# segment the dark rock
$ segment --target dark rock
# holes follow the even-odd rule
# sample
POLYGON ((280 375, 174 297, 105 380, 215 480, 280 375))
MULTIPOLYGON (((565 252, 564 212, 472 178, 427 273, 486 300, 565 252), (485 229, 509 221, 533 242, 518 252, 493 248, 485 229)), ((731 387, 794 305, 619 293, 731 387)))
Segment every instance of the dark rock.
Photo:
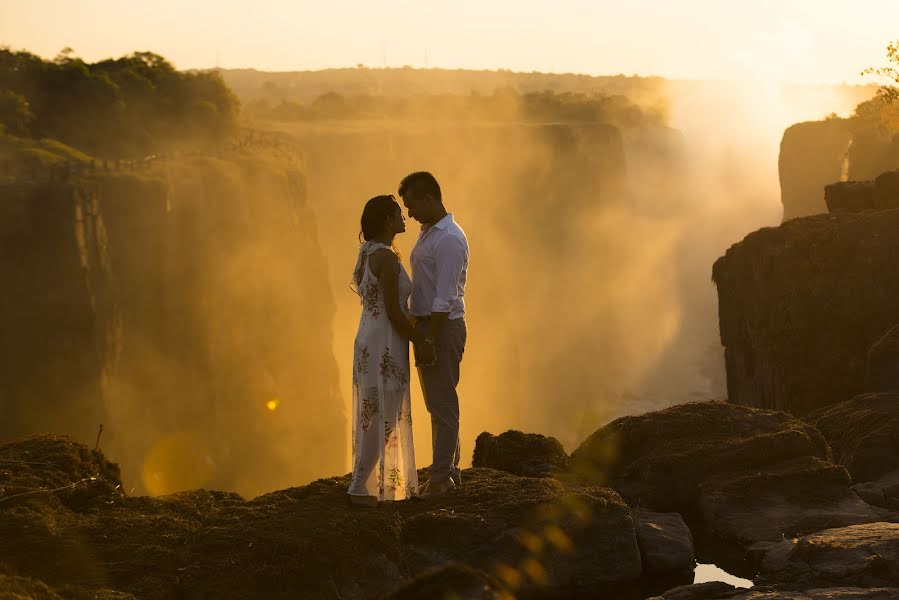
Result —
POLYGON ((830 184, 825 187, 825 201, 830 212, 843 211, 883 210, 899 208, 899 171, 890 171, 881 174, 873 181, 849 181, 830 184))
POLYGON ((863 393, 869 348, 899 321, 899 210, 832 214, 795 219, 775 228, 766 228, 750 234, 715 262, 713 273, 719 296, 719 327, 725 354, 729 402, 785 411, 801 416, 863 393))
POLYGON ((691 572, 695 567, 695 557, 692 534, 679 513, 655 513, 639 509, 634 512, 635 529, 639 548, 642 556, 644 569, 656 573, 676 573, 691 572))
POLYGON ((870 210, 875 207, 876 189, 874 182, 867 181, 863 182, 846 181, 827 185, 824 189, 824 197, 828 211, 832 213, 839 211, 857 211, 870 210))
POLYGON ((878 522, 822 531, 793 540, 784 540, 768 551, 761 564, 760 578, 763 582, 782 583, 806 588, 847 586, 874 587, 899 585, 899 523, 878 522))
POLYGON ((42 582, 34 579, 9 575, 0 575, 0 599, 7 600, 63 600, 62 598, 42 582))
MULTIPOLYGON (((874 182, 876 187, 875 198, 875 209, 884 209, 899 208, 899 170, 892 170, 883 173, 876 177, 874 182)), ((894 139, 894 145, 898 141, 894 139)))
POLYGON ((539 477, 553 475, 568 468, 569 458, 561 445, 555 438, 531 433, 510 430, 498 436, 485 432, 479 435, 476 441, 472 464, 473 467, 485 467, 504 471, 521 476, 539 477))
POLYGON ((830 528, 882 520, 885 511, 877 511, 849 490, 850 479, 846 469, 815 457, 807 456, 778 464, 714 476, 701 484, 700 506, 705 524, 720 537, 737 541, 746 546, 762 541, 773 541, 830 528))
MULTIPOLYGON (((266 598, 301 593, 310 598, 368 598, 384 594, 428 569, 454 561, 480 569, 513 591, 549 590, 562 595, 638 578, 642 569, 630 509, 613 489, 571 484, 550 478, 525 478, 490 469, 466 469, 465 484, 440 500, 386 503, 373 510, 350 506, 346 496, 349 476, 320 480, 306 486, 278 491, 247 501, 235 494, 200 490, 153 498, 109 494, 86 506, 68 504, 65 485, 83 472, 104 471, 103 458, 81 446, 50 437, 44 453, 36 437, 21 443, 32 452, 30 464, 4 463, 0 471, 18 492, 42 490, 32 494, 0 497, 0 560, 21 575, 40 579, 54 588, 67 585, 118 590, 148 599, 179 597, 266 598), (84 457, 85 468, 80 461, 56 457, 84 457), (60 482, 65 489, 51 491, 60 482)), ((2 456, 22 456, 16 443, 4 445, 2 456)))
POLYGON ((794 592, 790 591, 750 591, 733 596, 731 600, 896 600, 899 596, 899 588, 892 587, 888 588, 833 587, 835 588, 821 588, 794 592))
POLYGON ((865 381, 865 391, 869 393, 899 390, 899 324, 889 330, 882 338, 872 345, 868 353, 865 381))
POLYGON ((442 599, 449 598, 460 600, 500 600, 510 597, 497 581, 480 571, 459 563, 451 563, 427 570, 385 596, 381 600, 416 600, 424 598, 442 599))
POLYGON ((732 585, 722 582, 705 582, 703 583, 680 586, 669 590, 660 596, 653 597, 647 600, 723 600, 731 598, 738 593, 738 588, 732 585))
POLYGON ((899 391, 875 394, 863 394, 846 401, 812 413, 808 418, 822 433, 832 448, 834 461, 847 468, 854 481, 858 482, 873 481, 890 472, 899 468, 899 391))
POLYGON ((883 507, 887 506, 885 494, 881 486, 874 482, 864 482, 852 486, 850 489, 864 501, 873 506, 883 507))
POLYGON ((644 415, 619 418, 592 434, 572 455, 572 471, 592 482, 613 487, 631 504, 659 511, 689 512, 696 510, 699 483, 716 474, 762 467, 798 457, 811 456, 826 459, 830 452, 821 434, 813 427, 784 413, 759 410, 722 402, 684 404, 644 415))

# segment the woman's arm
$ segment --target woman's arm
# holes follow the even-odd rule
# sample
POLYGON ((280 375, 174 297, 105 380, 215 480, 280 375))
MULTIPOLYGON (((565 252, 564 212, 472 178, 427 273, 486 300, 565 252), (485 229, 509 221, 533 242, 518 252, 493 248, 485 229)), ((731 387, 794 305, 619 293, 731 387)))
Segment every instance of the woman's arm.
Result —
POLYGON ((398 257, 393 253, 387 250, 382 250, 370 255, 372 273, 378 278, 383 290, 387 315, 391 323, 401 335, 413 342, 417 341, 417 335, 412 324, 400 307, 398 286, 400 267, 398 257))

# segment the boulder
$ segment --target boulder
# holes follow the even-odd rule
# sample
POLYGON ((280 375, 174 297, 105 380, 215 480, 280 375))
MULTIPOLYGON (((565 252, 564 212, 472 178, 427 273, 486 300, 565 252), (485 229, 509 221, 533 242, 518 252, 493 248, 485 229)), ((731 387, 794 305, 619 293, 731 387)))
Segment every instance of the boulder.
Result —
POLYGON ((889 330, 876 343, 872 345, 868 353, 865 380, 865 392, 885 392, 899 390, 899 324, 889 330))
POLYGON ((810 414, 808 419, 824 436, 831 446, 834 460, 847 468, 854 481, 858 482, 873 481, 893 470, 899 469, 899 390, 891 392, 858 395, 850 400, 828 407, 810 414))
POLYGON ((472 466, 497 469, 521 476, 536 477, 551 476, 567 469, 570 458, 556 438, 530 433, 510 430, 497 436, 484 432, 477 437, 473 458, 472 466))
POLYGON ((655 513, 639 509, 634 512, 634 518, 637 541, 642 555, 644 570, 656 573, 676 573, 691 572, 695 567, 695 557, 692 534, 679 513, 655 513))
POLYGON ((877 522, 826 530, 791 540, 785 540, 777 544, 768 551, 760 565, 760 581, 764 583, 779 583, 800 586, 805 588, 849 586, 870 587, 899 587, 899 523, 877 522))
POLYGON ((826 185, 824 189, 825 203, 829 212, 844 211, 856 211, 869 210, 875 208, 876 188, 874 182, 866 181, 861 182, 853 181, 846 181, 826 185))
MULTIPOLYGON (((875 193, 875 208, 880 209, 884 209, 899 208, 899 170, 892 170, 883 173, 876 177, 874 181, 876 190, 875 193)), ((894 146, 896 141, 894 138, 894 146)))
POLYGON ((762 541, 773 541, 830 528, 882 520, 885 512, 872 507, 848 489, 851 482, 846 469, 815 457, 807 456, 773 465, 717 475, 701 483, 699 503, 703 519, 707 527, 722 538, 736 541, 746 546, 762 541))
POLYGON ((883 489, 877 482, 864 482, 851 486, 850 490, 856 494, 865 502, 873 506, 883 507, 887 507, 886 497, 883 489))
POLYGON ((249 501, 233 493, 198 490, 154 498, 126 496, 95 475, 114 472, 101 454, 64 439, 49 437, 8 444, 0 448, 0 485, 7 493, 0 498, 0 561, 21 576, 38 578, 54 589, 64 586, 116 590, 147 599, 179 597, 265 598, 300 594, 312 598, 368 598, 380 596, 434 567, 456 561, 483 572, 516 594, 540 590, 565 595, 639 578, 641 562, 630 509, 614 490, 591 485, 565 484, 557 479, 518 477, 495 469, 466 469, 465 484, 439 500, 385 503, 374 509, 351 506, 347 500, 348 475, 266 494, 249 501))
POLYGON ((738 588, 726 583, 716 581, 680 586, 667 591, 663 595, 651 597, 647 600, 723 600, 732 598, 738 592, 738 588))
POLYGON ((688 512, 696 509, 699 483, 716 474, 757 468, 804 456, 828 459, 829 449, 821 434, 813 427, 785 413, 762 410, 721 402, 702 402, 685 404, 638 416, 623 417, 596 431, 572 453, 572 470, 582 478, 599 485, 608 485, 619 491, 629 504, 643 506, 650 510, 688 512))

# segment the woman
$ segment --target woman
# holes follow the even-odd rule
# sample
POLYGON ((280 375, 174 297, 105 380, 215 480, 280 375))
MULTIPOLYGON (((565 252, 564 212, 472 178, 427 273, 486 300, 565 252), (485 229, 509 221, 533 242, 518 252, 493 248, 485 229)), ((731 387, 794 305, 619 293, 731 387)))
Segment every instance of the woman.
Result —
POLYGON ((414 458, 409 381, 409 342, 415 335, 408 313, 408 301, 412 288, 412 283, 393 248, 394 236, 405 231, 405 221, 400 206, 392 195, 374 197, 366 203, 361 220, 361 236, 365 241, 361 245, 354 273, 354 288, 362 301, 362 313, 354 347, 353 392, 353 474, 348 492, 351 503, 376 507, 379 500, 401 500, 418 494, 418 481, 414 458))

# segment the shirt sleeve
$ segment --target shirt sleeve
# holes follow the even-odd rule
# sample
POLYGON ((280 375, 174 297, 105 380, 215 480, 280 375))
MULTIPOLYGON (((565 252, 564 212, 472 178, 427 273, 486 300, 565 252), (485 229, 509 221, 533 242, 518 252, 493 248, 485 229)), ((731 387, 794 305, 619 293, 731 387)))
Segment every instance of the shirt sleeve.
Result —
POLYGON ((451 311, 452 307, 459 295, 459 282, 467 257, 467 248, 462 238, 455 235, 447 235, 438 242, 435 250, 436 266, 436 284, 435 297, 431 308, 432 312, 446 313, 451 311))

